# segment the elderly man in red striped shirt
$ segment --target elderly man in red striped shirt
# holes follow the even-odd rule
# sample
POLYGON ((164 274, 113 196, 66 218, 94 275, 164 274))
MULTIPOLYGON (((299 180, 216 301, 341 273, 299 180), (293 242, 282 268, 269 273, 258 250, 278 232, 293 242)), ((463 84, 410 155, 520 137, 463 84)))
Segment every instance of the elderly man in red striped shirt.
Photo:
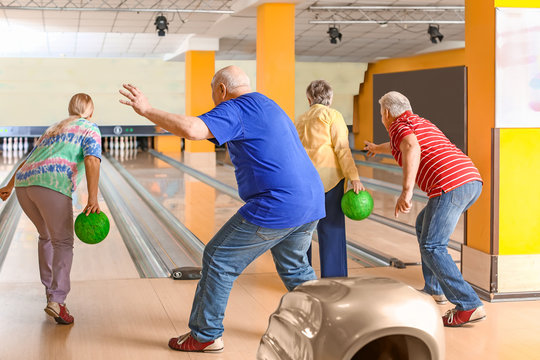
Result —
POLYGON ((382 121, 390 136, 390 142, 377 145, 366 141, 365 149, 370 156, 380 153, 391 153, 403 170, 403 185, 402 192, 396 203, 395 216, 400 212, 408 213, 412 205, 413 189, 416 181, 421 190, 426 192, 429 198, 427 205, 419 214, 416 221, 416 231, 420 248, 425 285, 422 291, 431 295, 439 303, 445 303, 447 299, 456 306, 443 316, 443 325, 453 327, 485 319, 486 315, 482 302, 469 284, 464 280, 460 271, 447 250, 447 245, 460 217, 479 197, 482 189, 482 178, 470 158, 461 151, 431 122, 413 113, 408 99, 399 92, 391 91, 379 99, 382 121))

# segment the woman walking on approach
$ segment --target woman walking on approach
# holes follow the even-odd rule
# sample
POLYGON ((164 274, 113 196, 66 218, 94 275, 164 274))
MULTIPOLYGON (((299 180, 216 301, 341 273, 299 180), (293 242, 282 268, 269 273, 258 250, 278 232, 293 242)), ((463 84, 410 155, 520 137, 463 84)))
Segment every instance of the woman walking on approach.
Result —
POLYGON ((0 189, 0 198, 6 201, 15 186, 18 200, 23 210, 36 227, 39 234, 38 253, 41 282, 45 286, 47 305, 44 310, 60 324, 70 324, 74 321, 65 304, 65 300, 70 290, 70 274, 73 256, 73 217, 72 194, 85 171, 89 198, 84 213, 101 212, 97 200, 99 173, 101 156, 101 134, 96 124, 90 122, 94 108, 93 101, 89 95, 80 93, 72 96, 68 107, 69 117, 48 128, 38 141, 34 148, 5 187, 0 189))

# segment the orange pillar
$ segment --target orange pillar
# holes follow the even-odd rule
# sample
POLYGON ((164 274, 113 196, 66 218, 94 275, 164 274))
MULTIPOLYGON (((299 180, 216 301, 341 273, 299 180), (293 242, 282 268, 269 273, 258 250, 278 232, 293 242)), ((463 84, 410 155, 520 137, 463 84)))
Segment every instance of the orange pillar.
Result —
POLYGON ((467 223, 467 245, 485 253, 490 253, 491 233, 490 217, 491 201, 491 172, 492 164, 491 141, 491 133, 495 123, 495 9, 492 1, 484 1, 466 0, 465 20, 466 60, 468 71, 468 153, 479 170, 484 180, 482 195, 468 212, 467 223))
MULTIPOLYGON (((211 81, 215 71, 215 51, 187 51, 185 56, 186 70, 186 114, 193 116, 201 115, 214 107, 211 90, 211 81)), ((185 225, 204 243, 208 242, 215 232, 214 226, 215 202, 215 189, 188 175, 185 175, 185 225)), ((184 164, 215 176, 215 159, 214 144, 206 140, 193 141, 185 139, 184 164)))
MULTIPOLYGON (((186 76, 186 115, 197 116, 209 111, 214 107, 212 96, 211 88, 210 84, 215 72, 215 51, 187 51, 185 56, 186 76)), ((206 140, 198 141, 193 141, 185 139, 185 152, 214 152, 214 144, 206 140)))
POLYGON ((267 3, 257 7, 257 39, 256 43, 257 79, 257 91, 267 96, 273 100, 294 120, 295 77, 295 30, 294 26, 295 16, 295 5, 286 3, 267 3))
POLYGON ((181 150, 181 144, 180 139, 176 136, 172 135, 163 135, 159 136, 154 136, 154 149, 159 152, 167 153, 168 152, 175 153, 179 153, 181 150))
MULTIPOLYGON (((468 148, 470 156, 478 167, 484 180, 483 195, 469 211, 467 219, 467 245, 462 248, 462 269, 464 278, 473 284, 483 297, 492 300, 503 299, 538 298, 540 294, 540 237, 540 206, 537 200, 540 194, 537 184, 540 168, 538 137, 540 133, 540 128, 520 128, 513 123, 505 123, 496 117, 496 70, 497 64, 496 49, 503 46, 520 48, 524 43, 513 45, 513 40, 504 39, 505 43, 497 43, 496 28, 496 16, 504 16, 505 8, 522 8, 518 11, 525 15, 529 8, 539 8, 540 2, 533 0, 494 0, 484 1, 466 0, 466 54, 468 69, 468 148)), ((507 106, 505 97, 497 99, 499 108, 507 106)), ((525 89, 516 88, 515 92, 520 93, 525 89)), ((517 85, 525 88, 527 84, 517 85)))

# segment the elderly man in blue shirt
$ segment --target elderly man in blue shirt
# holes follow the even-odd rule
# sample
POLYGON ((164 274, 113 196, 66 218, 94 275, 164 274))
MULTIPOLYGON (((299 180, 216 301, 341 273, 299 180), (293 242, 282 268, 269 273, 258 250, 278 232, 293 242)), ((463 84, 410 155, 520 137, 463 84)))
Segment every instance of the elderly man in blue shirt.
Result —
POLYGON ((218 71, 212 81, 212 97, 216 108, 198 117, 174 114, 153 108, 141 91, 132 85, 126 84, 121 92, 126 98, 119 101, 131 107, 140 115, 176 135, 192 140, 208 139, 219 145, 227 143, 237 180, 239 194, 246 204, 222 227, 205 247, 203 258, 202 275, 197 287, 189 322, 190 332, 169 340, 169 347, 178 351, 219 352, 223 350, 223 319, 228 298, 234 281, 250 263, 267 250, 271 251, 278 273, 288 290, 316 277, 306 255, 317 221, 325 216, 324 188, 318 174, 300 141, 293 123, 283 110, 273 101, 260 93, 251 92, 249 77, 239 67, 229 66, 218 71))

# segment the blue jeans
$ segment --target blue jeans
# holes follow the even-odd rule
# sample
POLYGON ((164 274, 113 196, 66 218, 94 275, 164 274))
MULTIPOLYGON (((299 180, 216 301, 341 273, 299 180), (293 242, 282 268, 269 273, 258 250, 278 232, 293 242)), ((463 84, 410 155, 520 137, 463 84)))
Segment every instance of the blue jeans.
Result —
MULTIPOLYGON (((325 201, 326 217, 319 220, 317 227, 321 273, 321 278, 334 277, 347 277, 347 255, 346 242, 345 217, 341 208, 341 202, 344 192, 344 178, 333 188, 325 193, 325 201)), ((308 257, 311 264, 311 246, 308 251, 308 257)))
POLYGON ((470 285, 464 280, 460 271, 447 250, 449 239, 454 230, 461 215, 477 200, 481 193, 482 185, 481 181, 474 181, 465 184, 447 193, 443 192, 441 196, 431 198, 424 209, 419 214, 416 221, 416 231, 419 243, 422 262, 422 270, 425 282, 424 291, 429 294, 444 294, 451 303, 455 304, 458 310, 469 310, 482 305, 481 301, 470 285))
POLYGON ((277 271, 289 291, 306 281, 316 279, 316 275, 308 262, 306 253, 311 243, 312 235, 318 221, 316 221, 296 227, 283 229, 271 229, 258 226, 247 221, 240 214, 236 213, 216 234, 206 246, 203 255, 202 275, 197 286, 189 322, 189 326, 194 337, 201 342, 211 341, 221 336, 224 330, 222 322, 224 317, 226 306, 233 283, 246 267, 270 248, 277 271))

